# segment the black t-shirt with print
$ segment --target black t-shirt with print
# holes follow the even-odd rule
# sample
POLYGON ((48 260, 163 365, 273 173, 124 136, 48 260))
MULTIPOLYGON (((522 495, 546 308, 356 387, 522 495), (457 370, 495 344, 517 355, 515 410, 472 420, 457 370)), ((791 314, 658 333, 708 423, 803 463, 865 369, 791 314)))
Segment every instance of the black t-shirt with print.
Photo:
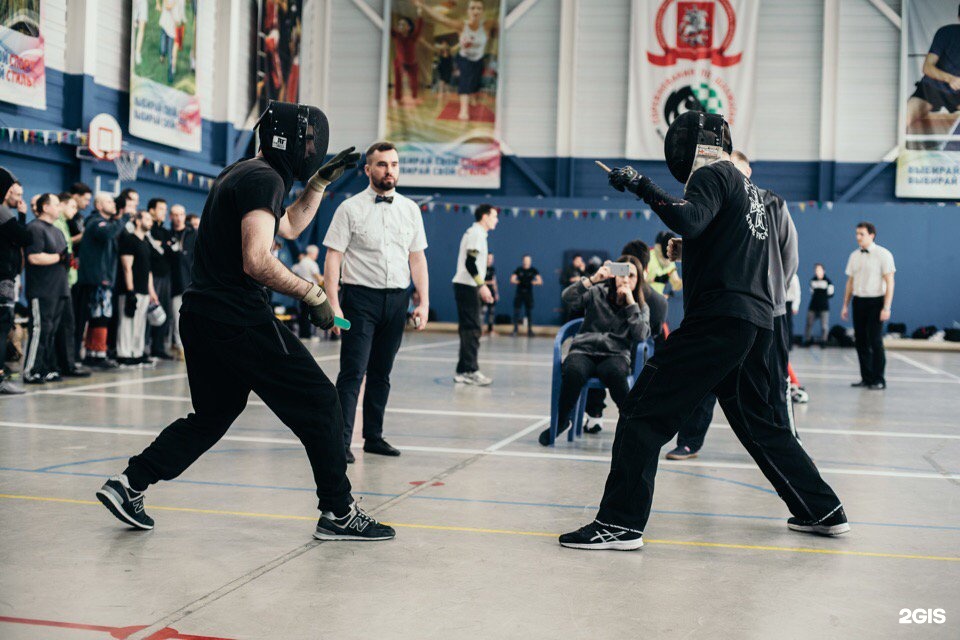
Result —
POLYGON ((153 241, 151 244, 151 270, 155 278, 171 277, 171 269, 170 260, 168 255, 171 250, 171 232, 166 228, 157 223, 151 228, 149 234, 153 241))
POLYGON ((29 256, 33 254, 61 254, 67 250, 66 238, 60 229, 45 221, 38 218, 30 222, 26 227, 30 237, 30 244, 24 248, 24 253, 28 258, 26 262, 25 291, 28 298, 56 298, 70 295, 66 266, 58 262, 51 265, 41 266, 30 264, 29 256))
POLYGON ((226 168, 217 178, 206 201, 202 214, 196 242, 191 276, 192 280, 183 297, 183 310, 205 316, 220 322, 239 325, 254 325, 273 321, 273 314, 269 304, 270 296, 269 291, 244 273, 242 264, 241 221, 244 215, 256 209, 266 209, 275 215, 275 232, 283 213, 285 190, 282 178, 261 156, 235 163, 226 168))
POLYGON ((518 283, 516 286, 517 293, 528 293, 532 291, 533 283, 534 279, 539 275, 539 271, 535 267, 525 268, 521 266, 514 271, 514 275, 517 277, 518 283))
POLYGON ((120 270, 118 276, 118 291, 123 294, 131 293, 127 286, 123 264, 125 256, 133 256, 132 275, 134 288, 133 293, 146 295, 149 291, 149 277, 151 270, 151 259, 152 247, 150 241, 145 237, 141 239, 133 233, 124 233, 119 240, 118 246, 120 270))

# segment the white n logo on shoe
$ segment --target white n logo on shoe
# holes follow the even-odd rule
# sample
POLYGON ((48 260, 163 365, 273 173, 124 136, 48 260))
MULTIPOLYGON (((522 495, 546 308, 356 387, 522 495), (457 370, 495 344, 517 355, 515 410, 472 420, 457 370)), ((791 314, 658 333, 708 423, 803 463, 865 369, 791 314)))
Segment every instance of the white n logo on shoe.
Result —
POLYGON ((361 518, 355 518, 347 525, 347 529, 353 529, 359 532, 363 532, 369 523, 361 518))
POLYGON ((611 532, 611 531, 604 529, 596 533, 591 540, 592 543, 598 541, 602 543, 618 541, 621 536, 627 533, 626 531, 611 532))

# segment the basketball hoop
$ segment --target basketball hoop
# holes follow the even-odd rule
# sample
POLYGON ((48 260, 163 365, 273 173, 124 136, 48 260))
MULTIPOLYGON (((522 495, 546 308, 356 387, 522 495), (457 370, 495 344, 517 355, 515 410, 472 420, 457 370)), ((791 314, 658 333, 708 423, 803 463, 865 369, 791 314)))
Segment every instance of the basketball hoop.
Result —
POLYGON ((122 154, 122 133, 119 123, 109 114, 102 113, 95 116, 89 124, 87 146, 91 154, 99 160, 114 160, 122 154))
POLYGON ((134 152, 120 152, 112 158, 117 171, 119 180, 123 182, 135 181, 137 177, 138 171, 144 160, 144 155, 134 152))

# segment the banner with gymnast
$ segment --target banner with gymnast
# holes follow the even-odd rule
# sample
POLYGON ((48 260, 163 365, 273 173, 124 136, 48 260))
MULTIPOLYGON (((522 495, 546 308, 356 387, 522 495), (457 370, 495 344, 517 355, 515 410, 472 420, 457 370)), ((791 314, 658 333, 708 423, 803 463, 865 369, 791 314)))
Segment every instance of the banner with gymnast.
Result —
POLYGON ((392 4, 386 77, 383 96, 382 136, 397 145, 404 160, 404 183, 410 186, 480 188, 499 188, 501 153, 498 118, 500 41, 498 28, 502 22, 504 4, 499 0, 395 0, 392 4))

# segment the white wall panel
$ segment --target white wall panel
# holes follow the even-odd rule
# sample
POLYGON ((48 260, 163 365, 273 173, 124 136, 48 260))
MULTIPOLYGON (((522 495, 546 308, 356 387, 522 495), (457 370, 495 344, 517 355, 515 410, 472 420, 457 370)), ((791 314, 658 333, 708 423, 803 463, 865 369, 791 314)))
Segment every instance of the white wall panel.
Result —
POLYGON ((130 24, 132 8, 130 2, 113 0, 102 0, 98 3, 97 24, 97 52, 95 82, 108 88, 126 91, 129 87, 130 24))
POLYGON ((195 63, 196 79, 199 95, 201 114, 205 119, 222 120, 226 119, 226 92, 215 91, 216 50, 221 44, 225 46, 230 39, 216 27, 224 23, 219 22, 218 0, 198 0, 196 21, 197 31, 195 63), (216 94, 220 99, 213 99, 216 94))
POLYGON ((65 71, 65 62, 67 13, 66 0, 45 0, 42 5, 42 21, 41 30, 44 41, 45 67, 61 71, 65 71))

